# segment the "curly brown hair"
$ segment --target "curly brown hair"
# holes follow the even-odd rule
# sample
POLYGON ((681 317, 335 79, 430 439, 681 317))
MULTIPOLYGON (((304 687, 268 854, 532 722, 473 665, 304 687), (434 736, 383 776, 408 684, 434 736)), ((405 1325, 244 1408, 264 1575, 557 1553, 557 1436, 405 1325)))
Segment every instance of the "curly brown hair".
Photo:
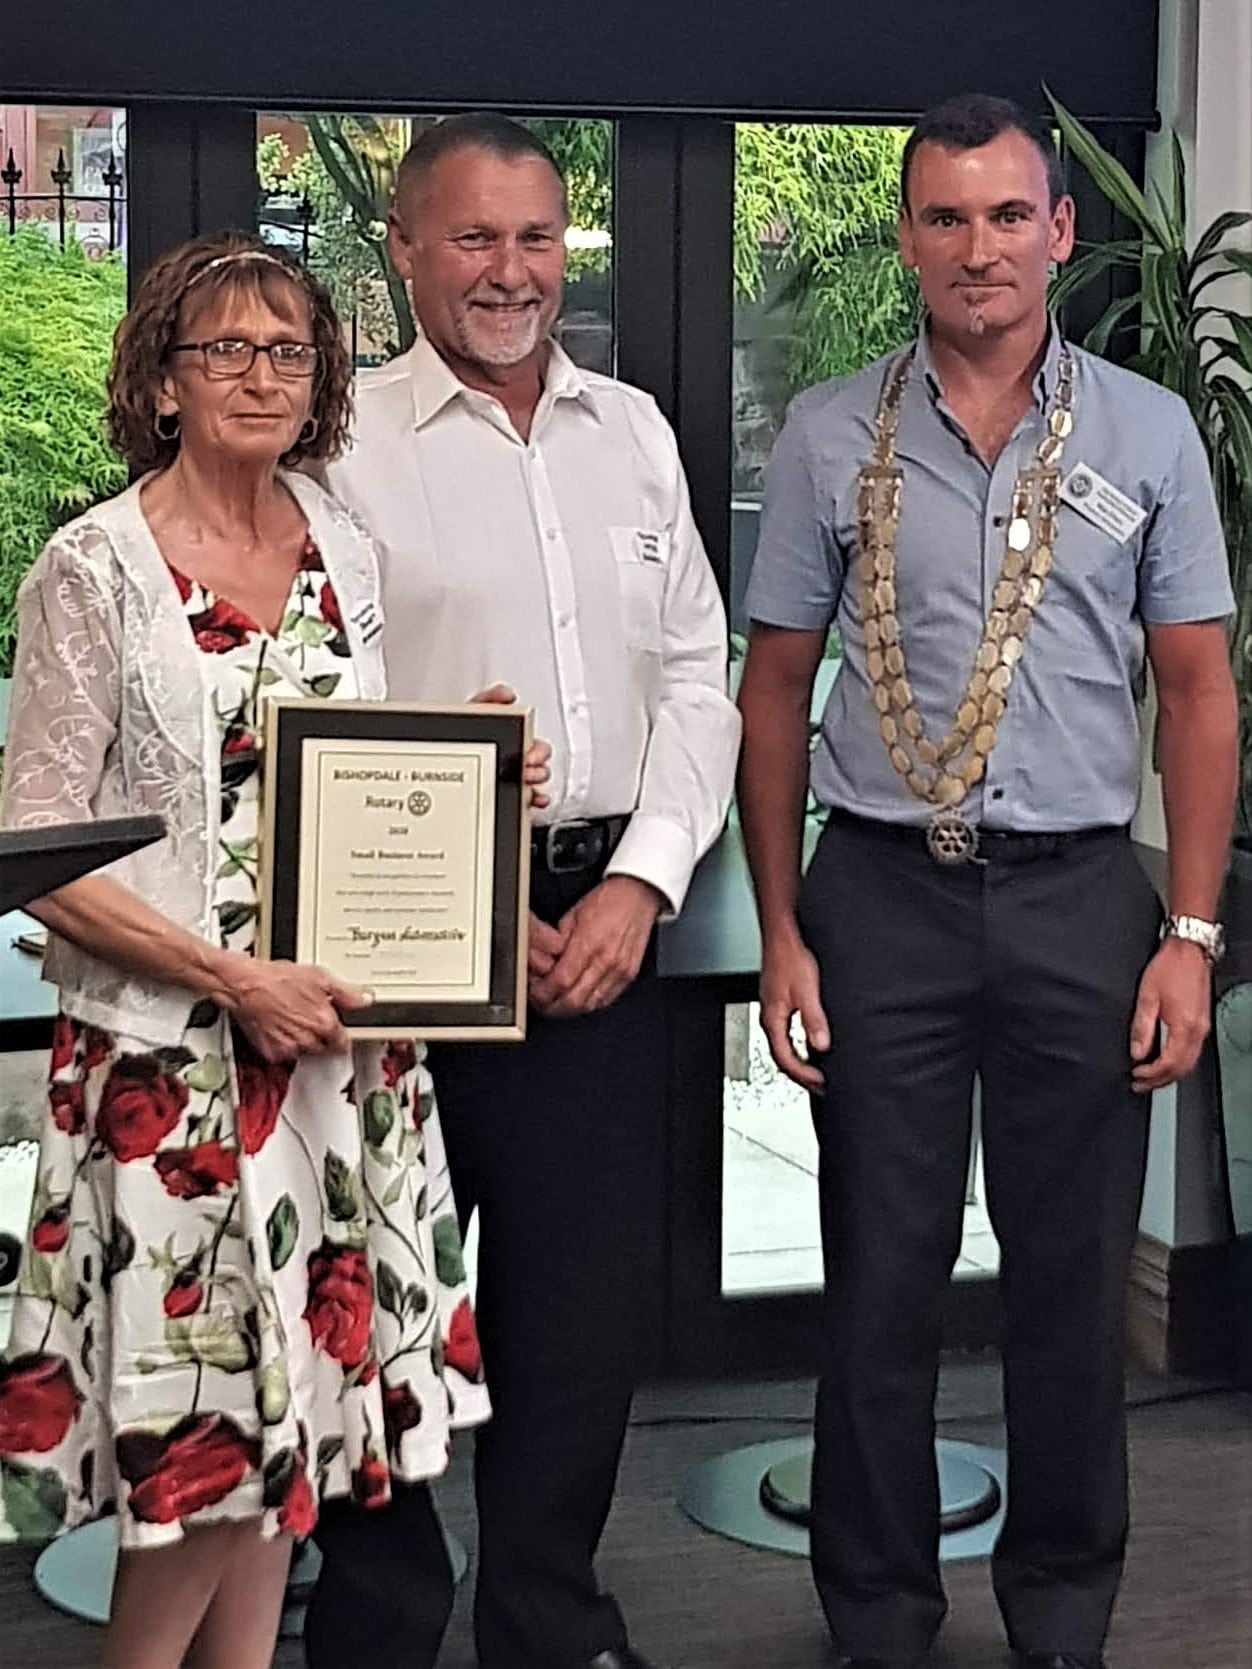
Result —
POLYGON ((232 231, 191 239, 165 254, 144 273, 129 309, 116 330, 107 386, 110 400, 107 421, 110 443, 135 473, 163 469, 173 462, 179 448, 179 437, 166 438, 156 433, 157 399, 166 370, 168 352, 180 322, 187 323, 185 302, 191 290, 193 311, 223 295, 252 294, 284 314, 290 311, 293 287, 309 305, 313 340, 319 352, 310 407, 316 430, 310 440, 299 439, 280 461, 291 469, 305 460, 324 462, 338 455, 347 442, 352 414, 351 389, 352 365, 328 289, 286 252, 251 234, 232 231))

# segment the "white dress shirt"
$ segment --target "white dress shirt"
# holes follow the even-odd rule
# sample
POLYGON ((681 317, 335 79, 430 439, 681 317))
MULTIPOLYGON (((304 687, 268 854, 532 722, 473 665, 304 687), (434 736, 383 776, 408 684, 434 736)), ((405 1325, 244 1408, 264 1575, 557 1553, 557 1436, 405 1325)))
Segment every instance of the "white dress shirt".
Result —
POLYGON ((328 473, 330 487, 369 525, 381 547, 388 689, 393 700, 459 702, 495 680, 508 683, 535 713, 536 733, 553 745, 550 822, 634 813, 608 871, 636 876, 656 886, 677 912, 696 864, 720 831, 732 788, 739 733, 738 714, 725 694, 726 632, 724 609, 693 518, 674 436, 650 396, 612 379, 581 370, 554 344, 528 442, 519 436, 498 399, 463 385, 430 344, 421 337, 407 354, 358 378, 354 446, 328 473))

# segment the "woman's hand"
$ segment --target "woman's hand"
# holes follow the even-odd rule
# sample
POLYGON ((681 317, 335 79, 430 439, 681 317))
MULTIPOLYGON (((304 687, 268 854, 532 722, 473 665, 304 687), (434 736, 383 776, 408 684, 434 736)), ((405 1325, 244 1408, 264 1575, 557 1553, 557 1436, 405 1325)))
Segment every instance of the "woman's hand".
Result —
MULTIPOLYGON (((550 803, 549 796, 541 790, 550 778, 551 745, 545 741, 536 739, 528 747, 523 764, 523 781, 530 791, 528 803, 531 809, 542 810, 550 803)), ((517 701, 516 693, 506 684, 496 683, 476 693, 470 700, 475 704, 492 704, 511 705, 517 701)))
POLYGON ((291 1061, 304 1054, 341 1053, 348 1049, 349 1039, 339 1015, 371 1005, 372 994, 340 981, 321 967, 282 961, 260 961, 240 956, 246 967, 232 972, 228 1005, 235 1019, 264 1059, 271 1061, 291 1061))

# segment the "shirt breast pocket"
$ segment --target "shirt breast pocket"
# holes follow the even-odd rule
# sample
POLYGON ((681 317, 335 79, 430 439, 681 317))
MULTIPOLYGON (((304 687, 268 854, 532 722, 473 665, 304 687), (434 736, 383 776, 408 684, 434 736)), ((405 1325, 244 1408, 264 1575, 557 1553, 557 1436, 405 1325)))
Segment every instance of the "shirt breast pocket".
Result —
POLYGON ((670 535, 667 530, 612 525, 608 530, 615 560, 624 636, 631 649, 659 655, 662 648, 662 615, 666 574, 670 552, 670 535))

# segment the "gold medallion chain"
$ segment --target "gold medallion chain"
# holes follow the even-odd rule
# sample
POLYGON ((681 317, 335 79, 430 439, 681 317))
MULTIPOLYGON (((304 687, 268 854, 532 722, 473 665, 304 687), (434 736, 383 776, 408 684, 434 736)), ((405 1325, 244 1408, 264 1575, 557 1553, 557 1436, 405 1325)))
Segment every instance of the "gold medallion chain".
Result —
POLYGON ((1018 472, 1014 483, 1004 554, 971 673, 949 730, 939 741, 928 737, 909 682, 897 611, 896 547, 904 476, 896 458, 896 439, 904 391, 914 357, 913 349, 900 356, 886 378, 876 417, 873 454, 859 474, 857 511, 859 604, 866 648, 866 666, 880 734, 893 767, 915 796, 940 808, 928 831, 929 850, 942 862, 967 861, 976 851, 977 831, 955 807, 983 777, 1007 703, 1008 692, 1053 563, 1064 444, 1073 427, 1073 359, 1062 346, 1054 404, 1033 461, 1018 472))

